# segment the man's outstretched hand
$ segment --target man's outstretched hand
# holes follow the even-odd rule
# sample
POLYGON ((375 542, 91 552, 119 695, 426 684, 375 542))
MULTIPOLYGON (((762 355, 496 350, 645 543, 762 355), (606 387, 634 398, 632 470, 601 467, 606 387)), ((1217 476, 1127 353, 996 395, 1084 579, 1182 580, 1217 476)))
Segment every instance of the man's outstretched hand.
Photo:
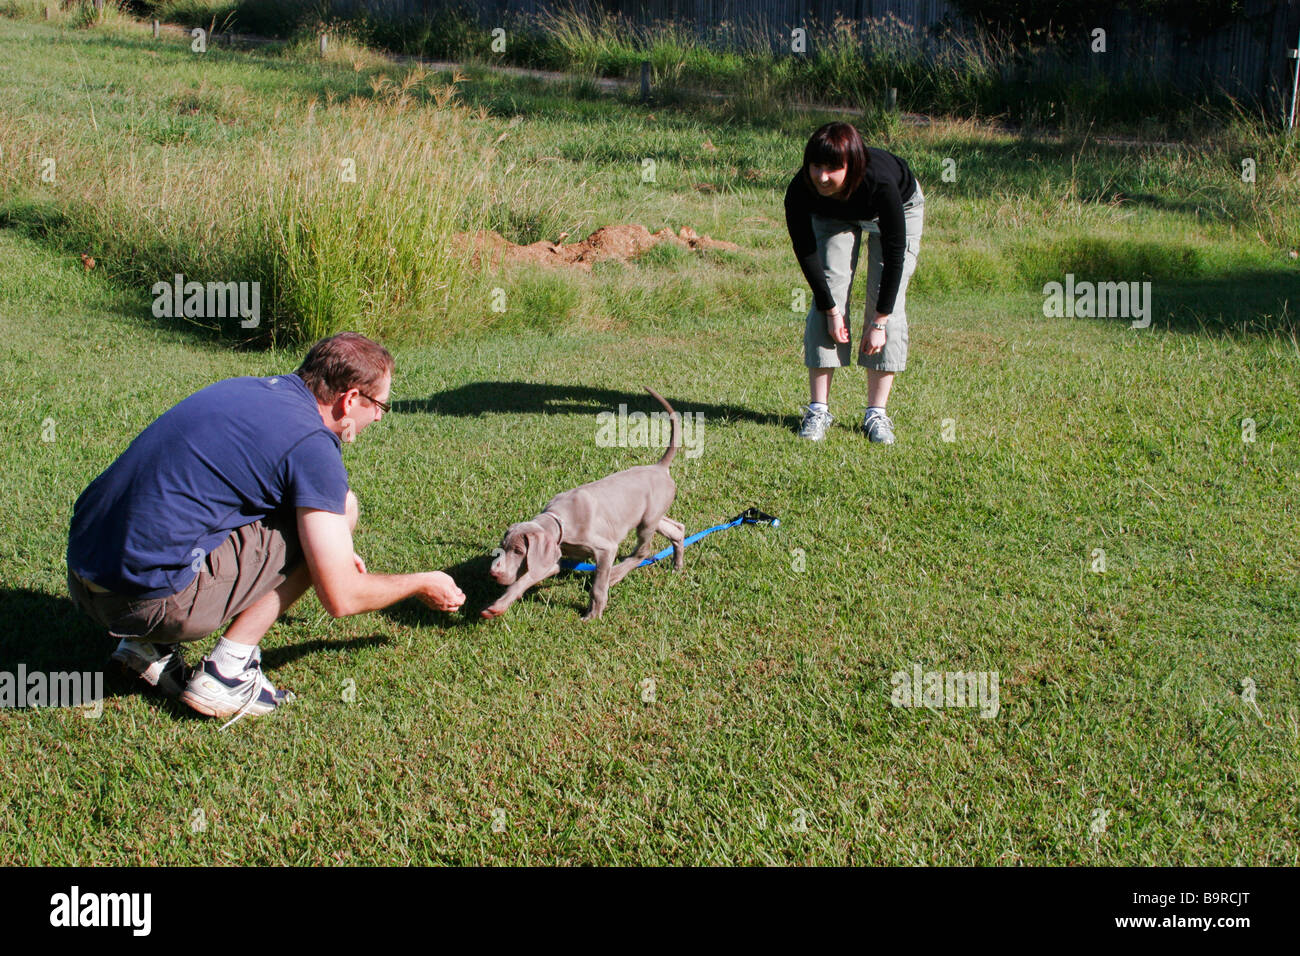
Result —
POLYGON ((426 574, 426 582, 418 596, 427 605, 436 610, 454 612, 462 606, 466 597, 450 576, 440 570, 426 574))
POLYGON ((443 572, 427 572, 408 574, 370 574, 365 563, 354 550, 351 531, 346 515, 317 509, 298 508, 299 537, 310 573, 312 585, 326 610, 333 617, 349 616, 381 609, 413 596, 418 597, 431 608, 448 612, 458 610, 465 601, 465 596, 450 576, 443 572))

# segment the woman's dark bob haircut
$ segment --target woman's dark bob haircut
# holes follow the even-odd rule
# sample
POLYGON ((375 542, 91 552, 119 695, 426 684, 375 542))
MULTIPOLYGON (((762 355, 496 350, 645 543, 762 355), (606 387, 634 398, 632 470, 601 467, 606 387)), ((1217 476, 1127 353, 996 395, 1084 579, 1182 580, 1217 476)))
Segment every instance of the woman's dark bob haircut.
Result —
POLYGON ((834 169, 847 166, 843 198, 851 196, 861 183, 868 168, 868 157, 862 137, 853 125, 842 122, 834 122, 822 126, 813 133, 805 148, 803 162, 804 173, 808 175, 808 167, 814 164, 834 169))

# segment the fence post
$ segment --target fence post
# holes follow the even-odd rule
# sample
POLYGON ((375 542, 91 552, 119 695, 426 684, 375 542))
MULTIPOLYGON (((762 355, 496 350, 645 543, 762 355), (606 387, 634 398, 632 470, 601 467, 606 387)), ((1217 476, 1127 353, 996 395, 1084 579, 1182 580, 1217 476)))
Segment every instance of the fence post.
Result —
POLYGON ((158 19, 154 19, 152 23, 153 37, 155 40, 160 38, 160 23, 158 19))
POLYGON ((104 0, 94 0, 94 8, 97 13, 102 13, 103 10, 104 0))
POLYGON ((891 113, 897 111, 897 103, 898 93, 897 88, 892 87, 887 89, 885 99, 885 110, 891 113))
POLYGON ((650 97, 650 75, 651 65, 649 61, 642 61, 640 75, 640 102, 647 103, 650 97))
POLYGON ((327 34, 322 33, 320 37, 320 52, 323 57, 327 53, 327 34))
POLYGON ((1293 92, 1291 108, 1288 121, 1288 129, 1295 129, 1297 105, 1297 98, 1300 94, 1300 35, 1297 35, 1297 49, 1288 51, 1288 56, 1297 59, 1293 77, 1293 92))

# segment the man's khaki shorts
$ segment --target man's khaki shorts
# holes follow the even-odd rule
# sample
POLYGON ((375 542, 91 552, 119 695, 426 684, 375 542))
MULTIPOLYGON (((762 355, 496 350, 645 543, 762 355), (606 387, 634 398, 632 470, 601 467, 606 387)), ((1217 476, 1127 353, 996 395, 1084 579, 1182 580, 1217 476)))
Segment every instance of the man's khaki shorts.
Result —
POLYGON ((302 565, 303 557, 296 526, 296 516, 291 512, 284 516, 278 514, 236 529, 218 548, 206 556, 194 581, 184 590, 171 596, 139 599, 122 596, 92 586, 70 571, 68 575, 69 593, 75 605, 107 630, 113 638, 162 643, 196 641, 214 632, 284 582, 302 565))

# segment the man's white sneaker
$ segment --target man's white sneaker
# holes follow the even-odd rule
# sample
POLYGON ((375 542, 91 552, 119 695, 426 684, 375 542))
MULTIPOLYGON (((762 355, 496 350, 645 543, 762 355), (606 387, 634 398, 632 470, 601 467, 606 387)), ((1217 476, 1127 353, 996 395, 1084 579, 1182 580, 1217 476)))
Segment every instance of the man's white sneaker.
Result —
POLYGON ((189 669, 185 663, 179 644, 160 644, 122 639, 109 658, 120 665, 123 672, 129 676, 138 677, 161 693, 172 698, 179 696, 185 688, 190 676, 189 669))
POLYGON ((236 720, 246 715, 260 716, 272 712, 279 706, 294 700, 294 695, 289 691, 276 689, 261 671, 261 648, 256 648, 243 671, 233 677, 228 677, 221 673, 208 656, 203 659, 181 696, 181 700, 200 713, 214 717, 232 717, 236 720))

